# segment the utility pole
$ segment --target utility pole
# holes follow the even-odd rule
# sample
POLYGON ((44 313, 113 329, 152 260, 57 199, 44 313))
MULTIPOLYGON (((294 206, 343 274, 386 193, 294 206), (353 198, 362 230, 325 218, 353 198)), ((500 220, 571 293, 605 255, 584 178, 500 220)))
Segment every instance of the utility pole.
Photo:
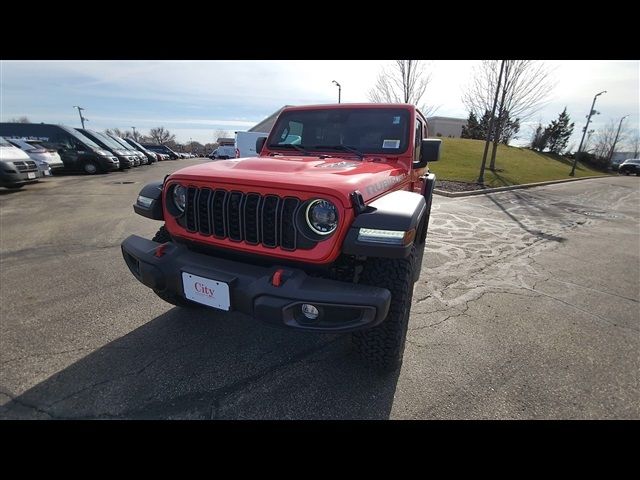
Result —
POLYGON ((486 165, 486 161, 487 155, 495 120, 495 112, 497 105, 498 97, 500 90, 505 63, 507 61, 502 60, 496 89, 492 109, 490 120, 486 137, 485 144, 481 166, 480 173, 478 178, 477 183, 483 185, 484 183, 484 173, 486 165))
POLYGON ((332 83, 333 83, 337 86, 339 91, 338 96, 338 103, 341 103, 341 86, 337 81, 333 80, 332 83))
POLYGON ((628 114, 620 119, 619 126, 613 143, 608 157, 608 163, 610 166, 616 143, 617 143, 623 120, 629 116, 628 114))
POLYGON ((595 103, 598 96, 604 93, 607 93, 607 91, 602 91, 594 96, 591 108, 588 116, 587 117, 587 123, 583 129, 583 133, 579 147, 574 157, 574 160, 571 172, 570 171, 570 176, 575 176, 575 171, 579 155, 581 151, 584 139, 586 133, 593 114, 599 113, 594 110, 595 103))
POLYGON ((84 110, 84 108, 79 106, 75 106, 72 108, 77 108, 80 118, 83 130, 85 127, 84 123, 86 119, 84 118, 82 114, 82 110, 84 110))

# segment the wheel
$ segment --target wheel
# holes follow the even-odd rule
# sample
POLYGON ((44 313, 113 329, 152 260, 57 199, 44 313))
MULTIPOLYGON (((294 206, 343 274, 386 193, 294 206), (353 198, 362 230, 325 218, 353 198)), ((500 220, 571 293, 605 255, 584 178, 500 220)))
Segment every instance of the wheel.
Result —
MULTIPOLYGON (((166 302, 178 307, 187 308, 199 308, 200 306, 196 303, 192 302, 181 297, 167 292, 162 292, 157 290, 153 290, 157 296, 166 302)), ((160 243, 164 243, 172 241, 171 237, 165 226, 162 226, 151 240, 160 243)))
POLYGON ((86 174, 92 175, 97 173, 98 171, 98 167, 95 162, 91 161, 89 161, 84 164, 83 169, 86 174))
POLYGON ((404 351, 414 285, 414 267, 417 247, 414 246, 408 258, 401 259, 371 258, 364 265, 360 283, 389 289, 392 297, 388 315, 382 323, 370 329, 352 333, 352 342, 357 352, 369 363, 382 373, 392 372, 400 368, 404 351))

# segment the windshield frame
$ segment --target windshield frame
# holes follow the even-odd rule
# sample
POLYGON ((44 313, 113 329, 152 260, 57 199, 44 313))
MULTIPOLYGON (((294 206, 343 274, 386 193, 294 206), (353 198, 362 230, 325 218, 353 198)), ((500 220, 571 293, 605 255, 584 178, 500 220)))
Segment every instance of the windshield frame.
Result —
MULTIPOLYGON (((352 148, 357 150, 366 156, 393 156, 393 157, 405 155, 412 147, 412 132, 414 125, 413 116, 411 110, 400 105, 396 106, 388 106, 355 107, 351 108, 347 107, 335 107, 304 109, 293 109, 283 111, 278 118, 273 126, 265 144, 265 146, 268 150, 281 153, 293 151, 285 144, 271 143, 276 139, 277 133, 282 123, 291 120, 295 120, 295 115, 303 115, 307 113, 330 112, 357 112, 366 111, 383 112, 392 115, 404 117, 406 124, 406 134, 400 140, 401 147, 397 150, 393 149, 386 151, 381 147, 373 149, 357 145, 353 145, 345 143, 340 145, 352 148)), ((339 150, 328 145, 324 149, 322 145, 309 145, 302 143, 296 144, 309 152, 319 152, 323 154, 356 155, 355 153, 344 150, 339 150)))

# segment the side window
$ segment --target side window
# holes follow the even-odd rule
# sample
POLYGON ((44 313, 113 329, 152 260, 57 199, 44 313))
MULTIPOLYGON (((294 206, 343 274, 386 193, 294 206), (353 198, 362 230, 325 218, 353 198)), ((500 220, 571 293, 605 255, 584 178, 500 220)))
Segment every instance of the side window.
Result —
POLYGON ((414 161, 418 161, 420 159, 420 155, 421 141, 422 143, 424 129, 423 124, 419 118, 416 118, 415 129, 415 152, 414 161))
POLYGON ((293 121, 289 121, 288 126, 284 128, 278 140, 278 144, 300 144, 302 137, 303 124, 299 122, 293 121))

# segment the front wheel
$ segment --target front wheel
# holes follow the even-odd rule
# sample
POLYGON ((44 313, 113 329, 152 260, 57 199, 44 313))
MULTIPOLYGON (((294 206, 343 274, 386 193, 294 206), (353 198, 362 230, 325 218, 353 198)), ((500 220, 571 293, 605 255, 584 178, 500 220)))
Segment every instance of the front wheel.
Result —
POLYGON ((98 173, 98 167, 96 163, 92 161, 89 161, 84 164, 83 169, 86 174, 93 175, 97 173, 98 173))
POLYGON ((404 351, 414 285, 414 274, 416 251, 415 245, 409 257, 404 259, 371 258, 365 264, 363 269, 360 283, 385 288, 391 291, 391 302, 388 314, 382 323, 370 329, 356 332, 352 334, 352 341, 357 352, 367 361, 383 373, 396 371, 401 366, 404 351))

